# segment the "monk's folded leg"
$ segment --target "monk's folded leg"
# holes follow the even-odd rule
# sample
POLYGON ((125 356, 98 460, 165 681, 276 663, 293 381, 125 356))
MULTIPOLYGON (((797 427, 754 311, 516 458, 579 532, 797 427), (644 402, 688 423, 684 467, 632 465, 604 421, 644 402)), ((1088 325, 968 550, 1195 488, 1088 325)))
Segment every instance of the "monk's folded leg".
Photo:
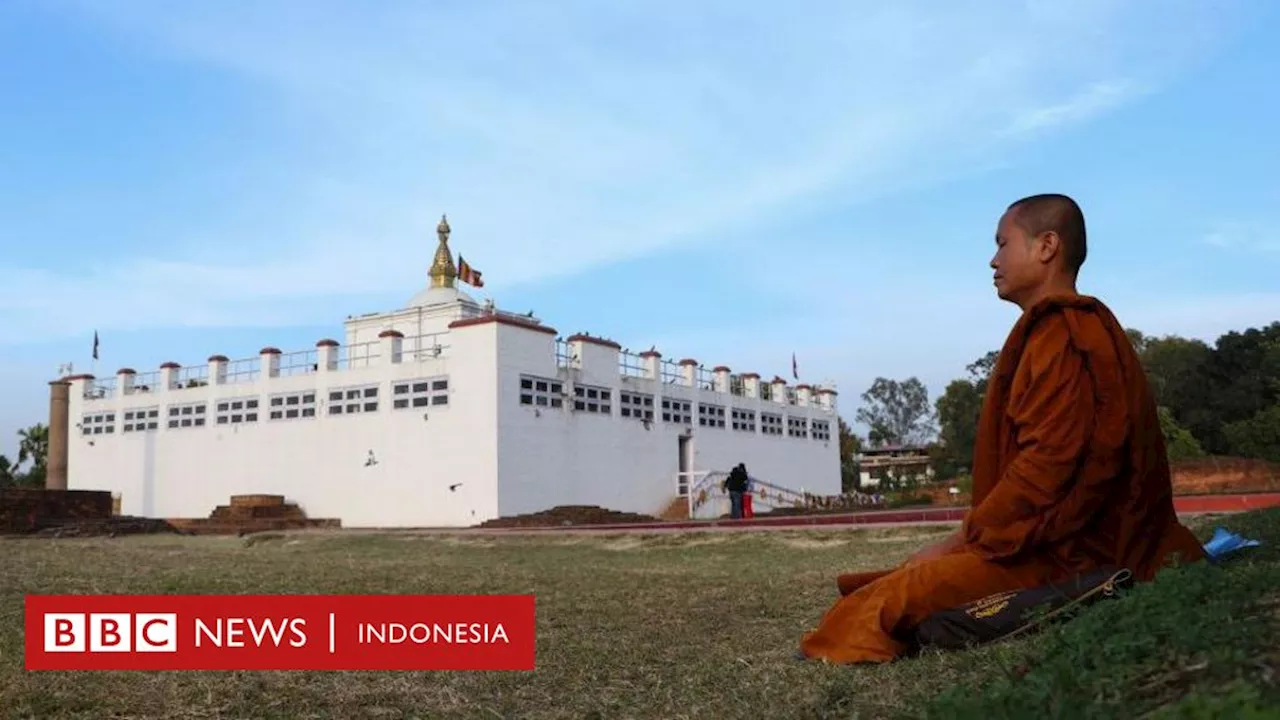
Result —
POLYGON ((866 585, 890 574, 894 570, 879 570, 871 571, 840 574, 837 578, 837 585, 840 595, 844 596, 850 594, 866 585))
POLYGON ((813 631, 805 634, 801 642, 801 652, 807 657, 836 663, 887 662, 899 657, 908 647, 894 636, 909 630, 933 613, 974 601, 995 593, 1039 586, 1054 581, 1056 573, 1050 566, 1037 563, 1006 565, 991 562, 969 552, 960 552, 902 567, 864 585, 838 600, 813 631))

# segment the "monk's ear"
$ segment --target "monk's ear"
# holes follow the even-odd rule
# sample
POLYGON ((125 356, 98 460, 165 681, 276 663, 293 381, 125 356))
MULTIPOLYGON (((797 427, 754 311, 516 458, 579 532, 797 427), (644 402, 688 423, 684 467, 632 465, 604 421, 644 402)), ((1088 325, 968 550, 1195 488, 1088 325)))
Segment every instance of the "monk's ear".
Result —
POLYGON ((1033 253, 1037 260, 1043 263, 1048 264, 1061 253, 1061 239, 1056 231, 1047 231, 1037 236, 1033 248, 1033 253))

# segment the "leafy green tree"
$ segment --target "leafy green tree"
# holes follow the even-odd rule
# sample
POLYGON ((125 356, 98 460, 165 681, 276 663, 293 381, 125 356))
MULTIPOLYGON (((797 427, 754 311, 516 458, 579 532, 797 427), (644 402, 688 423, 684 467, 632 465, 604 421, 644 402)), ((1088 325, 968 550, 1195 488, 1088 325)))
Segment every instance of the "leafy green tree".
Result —
POLYGON ((934 471, 940 478, 950 478, 970 470, 976 441, 978 423, 990 375, 998 358, 998 352, 992 351, 967 366, 968 377, 952 381, 937 400, 936 409, 939 426, 939 441, 930 450, 934 471))
POLYGON ((1229 424, 1224 429, 1224 436, 1235 454, 1276 462, 1280 462, 1280 404, 1274 404, 1259 412, 1249 419, 1229 424))
POLYGON ((1165 440, 1167 456, 1170 462, 1202 457, 1206 454, 1197 440, 1191 432, 1179 425, 1168 408, 1162 406, 1158 408, 1159 421, 1165 440))
POLYGON ((48 427, 43 424, 38 423, 18 432, 20 440, 17 464, 19 468, 30 462, 30 466, 21 474, 18 484, 33 487, 45 485, 48 450, 48 427))
POLYGON ((842 492, 846 493, 859 490, 861 485, 861 477, 857 457, 861 450, 862 441, 842 418, 838 418, 839 446, 841 469, 842 492))
POLYGON ((1140 330, 1129 328, 1125 332, 1136 353, 1140 356, 1144 353, 1147 343, 1149 339, 1140 330))
POLYGON ((933 409, 929 403, 928 390, 918 378, 912 377, 900 382, 879 376, 867 391, 861 395, 864 405, 857 410, 856 419, 870 428, 868 439, 873 446, 923 444, 931 438, 935 431, 933 425, 933 409))
POLYGON ((1213 388, 1209 375, 1214 350, 1202 341, 1174 336, 1147 338, 1140 356, 1157 405, 1166 408, 1178 425, 1186 428, 1201 441, 1218 430, 1209 398, 1213 388))
POLYGON ((0 487, 5 487, 15 484, 16 479, 14 475, 15 467, 9 459, 5 455, 0 455, 0 487))
POLYGON ((1210 414, 1201 425, 1185 423, 1195 433, 1207 450, 1216 454, 1247 454, 1244 448, 1233 448, 1225 427, 1249 420, 1280 401, 1280 389, 1277 385, 1277 378, 1272 375, 1276 344, 1280 342, 1280 321, 1265 328, 1251 328, 1243 332, 1231 332, 1219 337, 1208 365, 1208 388, 1207 408, 1210 414))

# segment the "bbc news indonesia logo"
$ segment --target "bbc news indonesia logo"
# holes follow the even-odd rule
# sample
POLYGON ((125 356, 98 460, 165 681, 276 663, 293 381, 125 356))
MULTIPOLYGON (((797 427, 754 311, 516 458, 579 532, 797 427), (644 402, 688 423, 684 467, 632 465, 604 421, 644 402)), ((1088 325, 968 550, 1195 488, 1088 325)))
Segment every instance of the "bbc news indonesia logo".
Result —
POLYGON ((535 598, 530 595, 374 595, 363 596, 277 595, 27 596, 25 600, 25 654, 27 670, 534 670, 535 661, 535 598))

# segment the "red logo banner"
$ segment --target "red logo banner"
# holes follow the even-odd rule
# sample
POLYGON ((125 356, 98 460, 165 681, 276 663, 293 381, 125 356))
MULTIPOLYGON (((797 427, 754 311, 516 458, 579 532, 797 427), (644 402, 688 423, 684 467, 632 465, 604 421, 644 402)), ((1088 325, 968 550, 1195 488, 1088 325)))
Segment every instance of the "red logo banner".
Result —
POLYGON ((534 670, 536 646, 535 599, 533 595, 376 595, 356 596, 288 595, 72 595, 44 596, 28 595, 25 599, 25 659, 29 670, 534 670))

